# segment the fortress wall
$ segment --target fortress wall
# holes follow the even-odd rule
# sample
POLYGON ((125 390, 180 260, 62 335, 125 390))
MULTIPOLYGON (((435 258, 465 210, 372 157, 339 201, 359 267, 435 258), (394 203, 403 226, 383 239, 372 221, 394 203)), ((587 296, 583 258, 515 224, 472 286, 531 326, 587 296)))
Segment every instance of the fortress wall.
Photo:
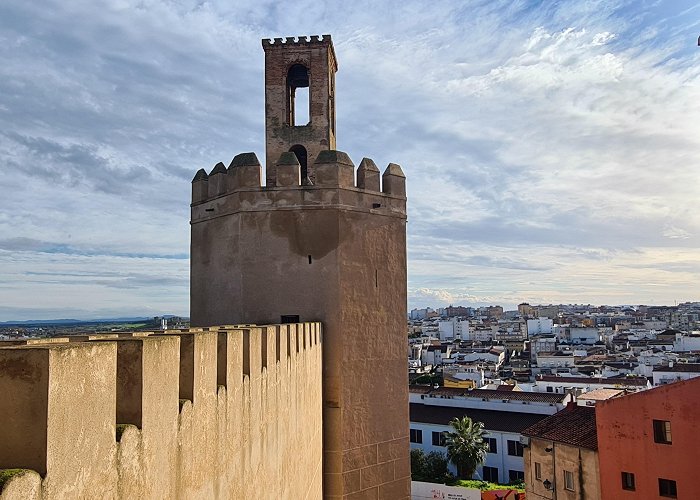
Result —
POLYGON ((0 500, 30 499, 131 498, 156 499, 320 498, 322 494, 321 387, 321 330, 319 322, 301 324, 193 329, 120 338, 97 337, 79 342, 52 343, 7 347, 0 343, 0 388, 4 396, 0 409, 2 420, 16 425, 0 429, 0 469, 19 468, 4 483, 0 472, 0 500), (182 398, 180 380, 191 385, 191 399, 182 398))

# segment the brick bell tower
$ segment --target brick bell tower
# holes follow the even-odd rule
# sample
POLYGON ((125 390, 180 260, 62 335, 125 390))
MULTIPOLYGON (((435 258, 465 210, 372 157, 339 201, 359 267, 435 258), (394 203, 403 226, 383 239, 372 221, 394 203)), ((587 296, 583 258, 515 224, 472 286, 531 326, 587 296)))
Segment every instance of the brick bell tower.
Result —
POLYGON ((321 321, 323 325, 323 490, 325 499, 410 499, 409 419, 406 346, 406 197, 404 173, 397 164, 389 164, 382 175, 372 159, 364 158, 357 169, 346 153, 335 150, 335 74, 337 67, 331 36, 265 40, 266 185, 261 184, 262 168, 254 152, 236 155, 228 167, 219 162, 209 173, 200 169, 193 180, 191 224, 191 319, 193 327, 229 324, 321 321), (300 90, 308 88, 308 123, 295 123, 300 90))
POLYGON ((294 152, 300 161, 302 184, 307 184, 315 179, 312 165, 322 150, 336 150, 335 127, 335 102, 334 95, 337 64, 330 35, 314 36, 308 42, 304 36, 297 41, 292 37, 285 39, 263 40, 262 44, 265 52, 265 98, 267 186, 276 186, 276 174, 275 163, 284 152, 294 152))

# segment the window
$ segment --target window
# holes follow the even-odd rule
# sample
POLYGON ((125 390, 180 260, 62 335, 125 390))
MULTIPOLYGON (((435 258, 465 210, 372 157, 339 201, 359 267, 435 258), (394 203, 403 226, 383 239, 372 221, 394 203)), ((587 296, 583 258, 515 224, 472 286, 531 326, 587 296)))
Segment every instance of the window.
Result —
POLYGON ((550 386, 546 388, 546 392, 550 392, 549 393, 553 392, 553 387, 550 386))
POLYGON ((673 498, 677 498, 677 494, 676 481, 672 480, 659 478, 658 480, 659 484, 659 495, 665 497, 673 498))
POLYGON ((633 473, 627 472, 621 472, 622 480, 622 489, 631 491, 635 491, 635 477, 633 473))
POLYGON ((432 442, 433 446, 445 446, 446 442, 446 440, 444 432, 432 432, 432 442))
POLYGON ((487 441, 488 447, 487 452, 490 453, 496 454, 498 453, 497 448, 497 439, 495 438, 486 438, 486 443, 487 441))
POLYGON ((534 465, 535 475, 535 479, 540 480, 542 476, 541 469, 541 464, 537 462, 536 461, 534 465))
POLYGON ((564 487, 565 489, 570 491, 574 491, 574 476, 573 472, 564 470, 564 487))
POLYGON ((507 443, 508 445, 508 455, 513 456, 523 456, 523 447, 519 441, 510 440, 509 439, 507 443))
POLYGON ((289 69, 287 75, 288 125, 295 126, 308 124, 309 120, 310 99, 309 90, 309 71, 303 64, 294 64, 289 69))
POLYGON ((410 442, 412 443, 416 443, 421 444, 422 442, 422 430, 414 429, 410 429, 410 442))
POLYGON ((513 470, 509 470, 509 482, 511 483, 520 482, 524 481, 524 473, 523 471, 513 470))
POLYGON ((657 443, 667 444, 671 444, 671 425, 670 421, 658 420, 653 420, 654 441, 657 443))
POLYGON ((308 173, 308 168, 307 164, 308 160, 308 155, 307 151, 305 147, 297 144, 291 147, 289 151, 295 154, 300 165, 300 171, 301 185, 306 185, 310 181, 307 181, 308 173))
POLYGON ((495 467, 483 466, 482 471, 483 480, 486 481, 497 483, 499 482, 499 473, 498 475, 499 470, 495 467))

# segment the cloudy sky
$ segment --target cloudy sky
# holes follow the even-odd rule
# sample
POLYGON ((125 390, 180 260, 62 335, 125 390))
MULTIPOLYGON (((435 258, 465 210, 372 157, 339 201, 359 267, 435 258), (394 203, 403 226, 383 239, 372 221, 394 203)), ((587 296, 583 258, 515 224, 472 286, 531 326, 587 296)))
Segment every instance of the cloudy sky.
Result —
POLYGON ((366 155, 381 165, 400 163, 408 178, 409 307, 496 303, 510 308, 518 303, 668 304, 700 298, 700 7, 695 0, 445 1, 280 1, 42 0, 2 0, 0 14, 0 320, 133 315, 188 314, 190 180, 197 169, 228 161, 238 152, 255 151, 263 159, 263 37, 332 33, 340 68, 337 76, 338 146, 357 163, 366 155))

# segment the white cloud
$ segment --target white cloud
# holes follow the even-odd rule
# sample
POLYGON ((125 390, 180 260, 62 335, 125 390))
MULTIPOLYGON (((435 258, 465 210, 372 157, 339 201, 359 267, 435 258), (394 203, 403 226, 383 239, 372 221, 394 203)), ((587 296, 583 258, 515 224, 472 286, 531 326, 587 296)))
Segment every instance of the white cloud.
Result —
MULTIPOLYGON (((356 160, 369 155, 380 165, 399 162, 409 178, 409 289, 435 291, 435 301, 503 301, 667 302, 700 296, 694 251, 700 246, 700 214, 695 208, 700 182, 700 100, 700 53, 696 46, 697 9, 625 1, 568 2, 535 7, 529 2, 491 1, 428 3, 416 1, 356 2, 199 2, 129 1, 32 3, 9 0, 0 7, 0 160, 4 201, 0 208, 0 239, 48 242, 63 253, 50 254, 30 248, 0 252, 0 276, 10 276, 4 311, 28 311, 33 294, 44 295, 46 307, 101 311, 109 302, 136 309, 151 301, 168 312, 186 309, 187 260, 145 258, 156 263, 157 273, 145 273, 138 256, 187 254, 189 181, 194 172, 252 149, 263 159, 263 55, 261 37, 333 33, 340 66, 338 81, 338 145, 356 160), (86 257, 82 265, 121 270, 122 276, 77 279, 55 274, 51 284, 14 275, 17 259, 26 254, 22 270, 48 272, 86 257), (172 276, 172 288, 156 277, 172 276)), ((415 292, 411 300, 426 301, 432 296, 415 292)))

